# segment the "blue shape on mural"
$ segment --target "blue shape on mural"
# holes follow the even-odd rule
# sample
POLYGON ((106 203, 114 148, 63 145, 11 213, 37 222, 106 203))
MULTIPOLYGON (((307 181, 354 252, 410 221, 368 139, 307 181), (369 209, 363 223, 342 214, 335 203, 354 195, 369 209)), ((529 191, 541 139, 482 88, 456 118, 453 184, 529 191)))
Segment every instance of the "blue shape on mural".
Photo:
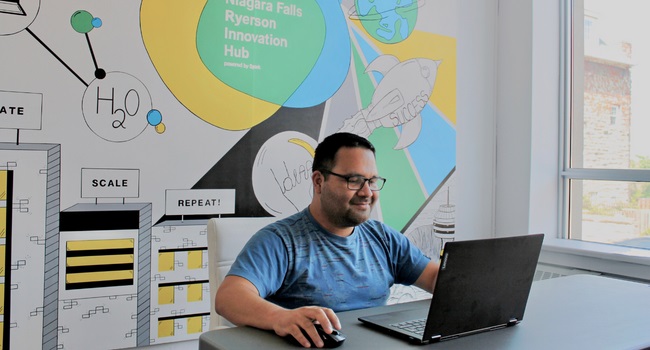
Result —
POLYGON ((287 107, 300 108, 315 106, 329 99, 340 87, 347 75, 350 67, 351 47, 347 24, 340 5, 341 1, 325 0, 316 0, 321 9, 326 25, 326 35, 322 51, 311 71, 297 89, 283 105, 287 107))

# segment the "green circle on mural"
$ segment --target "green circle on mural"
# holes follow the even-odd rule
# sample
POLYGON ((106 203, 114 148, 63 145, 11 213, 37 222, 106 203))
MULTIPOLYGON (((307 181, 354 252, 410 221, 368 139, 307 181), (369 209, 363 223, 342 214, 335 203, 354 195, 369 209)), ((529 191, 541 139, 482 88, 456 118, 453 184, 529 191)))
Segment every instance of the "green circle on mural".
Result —
POLYGON ((79 10, 74 13, 71 17, 71 24, 74 30, 78 32, 83 34, 88 33, 94 28, 92 22, 94 17, 90 13, 84 10, 79 10))
POLYGON ((220 80, 229 86, 256 98, 281 105, 295 92, 314 66, 323 49, 326 31, 323 13, 315 0, 285 0, 281 2, 250 2, 225 2, 221 0, 208 0, 201 15, 197 30, 197 48, 203 64, 220 80))
POLYGON ((389 44, 397 43, 406 39, 414 30, 417 19, 419 0, 384 0, 380 1, 374 0, 355 0, 355 4, 356 14, 366 32, 378 41, 389 44))

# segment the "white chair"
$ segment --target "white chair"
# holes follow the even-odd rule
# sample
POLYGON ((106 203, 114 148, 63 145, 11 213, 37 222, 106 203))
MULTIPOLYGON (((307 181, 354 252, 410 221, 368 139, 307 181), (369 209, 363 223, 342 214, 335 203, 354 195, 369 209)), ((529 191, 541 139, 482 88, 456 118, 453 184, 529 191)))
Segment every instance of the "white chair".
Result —
POLYGON ((217 289, 229 271, 232 264, 243 247, 253 234, 263 227, 277 220, 275 217, 259 217, 257 218, 213 218, 208 220, 207 227, 208 255, 208 266, 211 302, 210 323, 210 329, 225 328, 233 325, 215 312, 215 297, 217 289))

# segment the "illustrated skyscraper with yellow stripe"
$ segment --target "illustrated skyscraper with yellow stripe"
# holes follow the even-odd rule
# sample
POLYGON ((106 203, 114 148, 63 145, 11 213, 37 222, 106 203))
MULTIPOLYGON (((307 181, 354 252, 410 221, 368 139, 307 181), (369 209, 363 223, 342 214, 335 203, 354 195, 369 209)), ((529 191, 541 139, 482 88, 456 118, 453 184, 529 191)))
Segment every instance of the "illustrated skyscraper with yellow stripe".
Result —
POLYGON ((3 274, 0 279, 4 293, 3 301, 1 349, 49 349, 56 348, 58 344, 59 325, 57 317, 58 307, 59 277, 58 279, 60 188, 61 148, 59 144, 10 143, 0 143, 0 208, 0 238, 0 245, 4 246, 4 252, 1 257, 3 274))
POLYGON ((60 217, 60 279, 60 299, 64 306, 59 313, 59 325, 70 330, 66 333, 60 335, 61 341, 75 348, 87 347, 92 345, 78 342, 92 340, 92 332, 101 332, 104 325, 111 324, 116 334, 130 334, 126 337, 115 337, 110 340, 114 343, 101 344, 107 348, 118 348, 150 345, 150 315, 151 227, 151 204, 133 203, 122 204, 106 203, 104 204, 78 204, 61 212, 60 217))
POLYGON ((152 271, 152 317, 151 321, 152 329, 151 334, 156 343, 164 343, 190 339, 194 339, 197 334, 208 330, 211 304, 210 299, 207 253, 207 232, 206 228, 207 220, 203 219, 193 219, 191 220, 170 220, 162 221, 152 227, 152 252, 152 263, 154 267, 152 271))
POLYGON ((134 238, 123 239, 69 240, 66 244, 65 289, 96 288, 115 286, 134 285, 134 238))
POLYGON ((10 275, 7 275, 6 266, 11 263, 11 245, 9 245, 9 255, 7 255, 7 244, 11 243, 11 204, 13 177, 13 172, 6 170, 0 170, 0 350, 5 349, 4 344, 9 344, 10 309, 11 283, 10 275))

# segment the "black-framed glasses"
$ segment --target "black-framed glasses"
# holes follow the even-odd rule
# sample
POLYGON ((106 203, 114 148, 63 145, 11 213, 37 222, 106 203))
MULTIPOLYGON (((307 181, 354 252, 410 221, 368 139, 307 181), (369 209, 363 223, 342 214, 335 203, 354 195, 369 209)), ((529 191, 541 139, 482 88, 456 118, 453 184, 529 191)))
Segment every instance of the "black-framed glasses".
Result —
POLYGON ((319 172, 333 175, 341 178, 346 180, 348 189, 357 191, 363 188, 364 184, 367 182, 371 191, 380 191, 383 187, 386 181, 386 179, 377 176, 370 178, 366 178, 362 176, 356 175, 344 175, 338 174, 326 169, 321 169, 319 172))

